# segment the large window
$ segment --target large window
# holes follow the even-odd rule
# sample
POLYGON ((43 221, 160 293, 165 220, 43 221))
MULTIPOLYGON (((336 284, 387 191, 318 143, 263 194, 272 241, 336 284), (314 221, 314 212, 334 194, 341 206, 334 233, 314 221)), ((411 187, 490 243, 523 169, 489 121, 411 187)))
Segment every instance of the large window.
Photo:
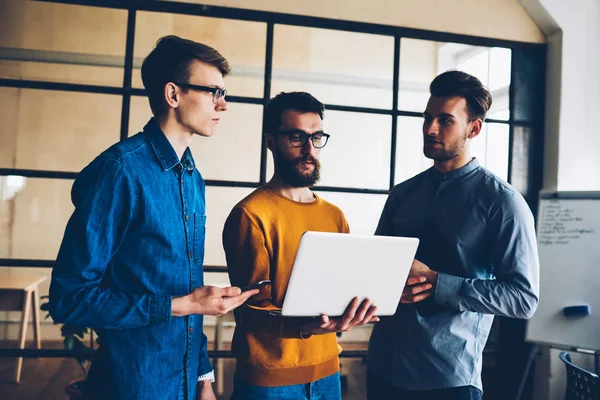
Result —
POLYGON ((429 83, 438 74, 449 69, 461 69, 476 76, 491 89, 494 100, 482 133, 472 141, 472 152, 491 172, 509 181, 518 175, 520 187, 530 188, 527 171, 516 167, 512 149, 516 131, 519 146, 518 165, 529 169, 523 143, 535 143, 543 117, 531 112, 544 89, 531 84, 539 73, 538 60, 528 55, 540 53, 544 46, 344 21, 166 2, 135 3, 134 9, 116 5, 106 8, 74 4, 13 0, 4 3, 0 19, 0 138, 1 228, 0 257, 5 265, 30 265, 54 259, 72 206, 69 197, 70 186, 79 171, 108 146, 140 131, 151 115, 139 71, 143 60, 161 36, 175 34, 214 46, 229 60, 234 72, 226 80, 229 108, 214 138, 195 138, 191 150, 207 183, 208 220, 206 261, 208 265, 224 265, 220 236, 224 219, 235 203, 270 178, 273 169, 272 158, 263 145, 262 120, 265 101, 281 91, 307 90, 326 104, 325 129, 332 137, 321 154, 323 169, 317 193, 343 208, 354 232, 372 234, 389 189, 433 165, 422 153, 422 115, 429 97, 429 83))

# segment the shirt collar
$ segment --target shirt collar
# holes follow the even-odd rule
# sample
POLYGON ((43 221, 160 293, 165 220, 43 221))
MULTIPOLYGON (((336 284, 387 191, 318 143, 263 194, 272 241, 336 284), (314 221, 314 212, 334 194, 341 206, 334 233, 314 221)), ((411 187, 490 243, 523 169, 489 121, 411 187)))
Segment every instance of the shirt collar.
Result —
POLYGON ((478 160, 474 157, 471 161, 462 167, 458 169, 443 173, 439 171, 433 167, 431 169, 431 178, 435 181, 440 182, 443 180, 448 181, 460 178, 479 168, 479 164, 478 160))
MULTIPOLYGON (((168 171, 180 163, 180 161, 174 149, 154 118, 151 118, 143 129, 144 133, 148 139, 161 167, 162 167, 164 171, 168 171)), ((189 171, 193 170, 195 167, 195 162, 188 146, 182 156, 181 163, 184 168, 189 171)))

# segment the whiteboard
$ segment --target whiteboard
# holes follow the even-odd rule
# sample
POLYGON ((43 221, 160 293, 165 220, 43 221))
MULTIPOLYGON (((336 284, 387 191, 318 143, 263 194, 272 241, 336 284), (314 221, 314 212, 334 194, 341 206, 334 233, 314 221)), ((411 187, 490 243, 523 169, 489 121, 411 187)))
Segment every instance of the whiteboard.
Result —
POLYGON ((537 310, 527 325, 526 340, 561 347, 577 348, 600 351, 600 192, 541 192, 538 212, 537 233, 540 262, 540 300, 537 310), (562 308, 585 304, 589 306, 590 315, 565 316, 562 308))

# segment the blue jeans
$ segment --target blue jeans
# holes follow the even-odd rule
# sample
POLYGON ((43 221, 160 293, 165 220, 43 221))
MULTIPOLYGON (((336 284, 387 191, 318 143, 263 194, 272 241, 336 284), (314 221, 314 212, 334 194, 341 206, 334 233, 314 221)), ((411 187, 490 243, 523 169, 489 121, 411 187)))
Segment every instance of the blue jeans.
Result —
POLYGON ((236 376, 234 379, 234 391, 231 400, 342 400, 340 378, 340 372, 310 383, 304 384, 271 387, 257 386, 249 384, 240 380, 236 376))

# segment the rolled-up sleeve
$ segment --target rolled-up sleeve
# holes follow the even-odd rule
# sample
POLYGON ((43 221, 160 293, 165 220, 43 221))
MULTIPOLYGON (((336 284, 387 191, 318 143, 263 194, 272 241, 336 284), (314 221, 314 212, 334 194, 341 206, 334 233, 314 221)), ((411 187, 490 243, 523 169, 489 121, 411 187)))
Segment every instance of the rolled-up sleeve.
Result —
POLYGON ((492 207, 489 216, 489 236, 495 238, 492 253, 493 279, 474 279, 455 276, 439 272, 435 293, 435 302, 464 311, 471 311, 517 318, 530 318, 536 310, 539 299, 539 263, 533 216, 524 199, 518 194, 509 192, 492 207))

